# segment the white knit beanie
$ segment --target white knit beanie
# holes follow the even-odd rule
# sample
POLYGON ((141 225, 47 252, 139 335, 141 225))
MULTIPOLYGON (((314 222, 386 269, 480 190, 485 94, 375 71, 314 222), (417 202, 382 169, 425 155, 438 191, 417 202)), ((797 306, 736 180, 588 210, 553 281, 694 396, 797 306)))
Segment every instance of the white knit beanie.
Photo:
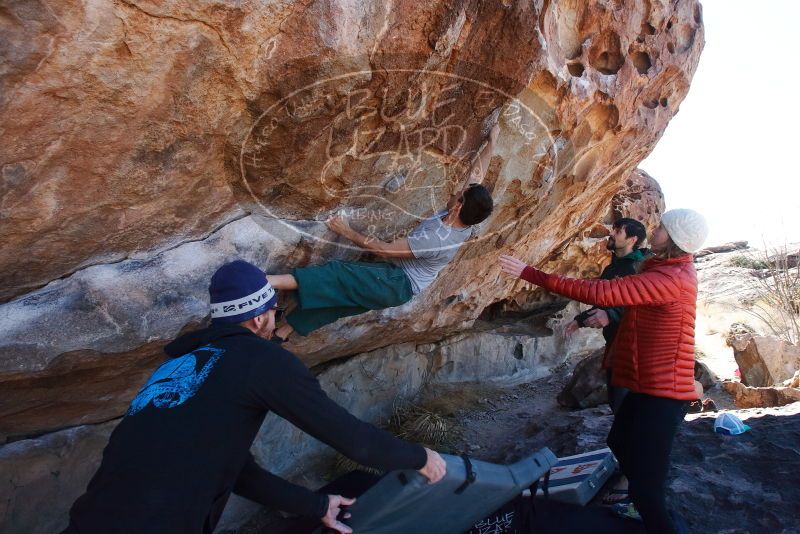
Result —
POLYGON ((679 248, 688 253, 694 253, 700 250, 709 233, 709 229, 705 218, 699 213, 690 209, 674 209, 666 212, 662 215, 661 222, 672 240, 679 248))

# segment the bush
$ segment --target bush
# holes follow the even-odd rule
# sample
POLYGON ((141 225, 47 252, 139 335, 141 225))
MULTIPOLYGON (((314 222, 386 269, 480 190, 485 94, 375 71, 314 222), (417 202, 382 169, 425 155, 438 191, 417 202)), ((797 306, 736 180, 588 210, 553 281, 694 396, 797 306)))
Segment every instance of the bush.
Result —
POLYGON ((794 344, 800 343, 800 266, 792 258, 785 246, 781 249, 776 249, 771 256, 767 250, 757 261, 766 265, 764 276, 753 277, 752 285, 758 297, 752 307, 744 310, 758 319, 777 337, 794 344))
POLYGON ((768 261, 764 259, 759 259, 749 255, 737 255, 729 260, 729 264, 735 267, 749 269, 758 270, 767 269, 770 265, 768 261))

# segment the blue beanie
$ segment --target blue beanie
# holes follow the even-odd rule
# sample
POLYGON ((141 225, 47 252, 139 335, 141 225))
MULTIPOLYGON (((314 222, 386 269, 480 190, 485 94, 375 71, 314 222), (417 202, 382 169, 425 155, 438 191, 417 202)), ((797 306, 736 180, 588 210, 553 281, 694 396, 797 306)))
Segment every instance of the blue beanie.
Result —
POLYGON ((209 288, 212 323, 239 323, 262 314, 277 304, 277 293, 268 282, 265 273, 252 264, 242 260, 236 260, 220 267, 212 276, 209 288))

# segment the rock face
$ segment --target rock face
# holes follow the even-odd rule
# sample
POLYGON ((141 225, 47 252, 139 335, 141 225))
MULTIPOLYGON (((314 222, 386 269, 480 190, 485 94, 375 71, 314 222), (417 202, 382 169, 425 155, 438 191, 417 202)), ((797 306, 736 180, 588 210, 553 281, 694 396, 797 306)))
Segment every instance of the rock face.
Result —
MULTIPOLYGON (((565 273, 584 274, 598 264, 596 240, 582 246, 612 214, 656 214, 664 207, 652 181, 632 171, 653 147, 686 94, 703 45, 702 13, 696 0, 666 4, 642 1, 480 2, 476 0, 375 3, 364 2, 204 3, 132 1, 95 4, 74 0, 49 9, 33 0, 8 5, 2 20, 0 100, 4 142, 0 148, 0 227, 5 241, 0 257, 0 408, 3 436, 20 437, 120 415, 125 402, 160 357, 160 347, 180 330, 205 321, 207 276, 224 261, 241 256, 276 272, 329 258, 357 258, 360 253, 333 239, 320 220, 344 208, 356 228, 387 240, 402 235, 455 191, 494 120, 502 130, 485 182, 496 198, 496 210, 430 289, 403 307, 352 318, 317 332, 292 347, 309 365, 398 343, 431 342, 468 327, 490 307, 516 298, 526 284, 499 276, 495 257, 505 252, 565 273), (620 188, 642 201, 634 209, 620 188)), ((525 297, 531 307, 549 300, 536 290, 525 297)))
POLYGON ((99 425, 85 426, 48 434, 36 439, 17 441, 0 449, 0 471, 3 477, 0 493, 3 505, 0 509, 0 530, 5 533, 56 533, 65 528, 70 506, 84 491, 90 479, 100 464, 101 454, 116 423, 113 421, 99 425))
POLYGON ((791 379, 800 367, 800 347, 788 343, 775 337, 754 335, 749 333, 731 335, 727 340, 734 351, 734 356, 741 372, 741 380, 744 385, 755 387, 763 387, 781 384, 785 380, 791 379))

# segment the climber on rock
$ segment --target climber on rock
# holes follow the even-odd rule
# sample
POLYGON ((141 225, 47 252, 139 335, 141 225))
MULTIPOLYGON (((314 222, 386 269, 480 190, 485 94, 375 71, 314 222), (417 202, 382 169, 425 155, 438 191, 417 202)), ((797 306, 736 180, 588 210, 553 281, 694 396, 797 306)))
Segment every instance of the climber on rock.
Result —
POLYGON ((447 466, 438 453, 405 441, 360 420, 330 399, 300 359, 269 340, 275 325, 277 295, 260 268, 238 259, 219 268, 210 280, 211 326, 183 335, 164 348, 170 358, 155 371, 131 403, 129 411, 112 432, 99 467, 82 496, 73 504, 66 533, 167 534, 187 532, 212 534, 231 493, 289 513, 318 518, 327 527, 339 533, 353 532, 336 518, 343 507, 353 504, 353 499, 317 493, 279 478, 260 467, 249 451, 267 413, 271 411, 355 461, 381 470, 416 469, 432 483, 443 478, 447 466))
POLYGON ((295 331, 304 336, 315 330, 340 318, 404 304, 431 284, 439 273, 453 258, 461 245, 472 235, 472 227, 484 221, 492 213, 493 201, 488 190, 480 183, 486 173, 499 131, 499 126, 495 125, 490 132, 488 142, 473 163, 467 178, 467 184, 452 195, 444 208, 420 223, 405 237, 388 243, 362 234, 351 228, 345 219, 337 216, 326 221, 330 230, 348 239, 363 249, 385 260, 381 262, 356 262, 332 261, 319 265, 293 269, 292 274, 268 275, 269 282, 278 290, 297 290, 297 306, 276 329, 274 340, 282 343, 295 331))

